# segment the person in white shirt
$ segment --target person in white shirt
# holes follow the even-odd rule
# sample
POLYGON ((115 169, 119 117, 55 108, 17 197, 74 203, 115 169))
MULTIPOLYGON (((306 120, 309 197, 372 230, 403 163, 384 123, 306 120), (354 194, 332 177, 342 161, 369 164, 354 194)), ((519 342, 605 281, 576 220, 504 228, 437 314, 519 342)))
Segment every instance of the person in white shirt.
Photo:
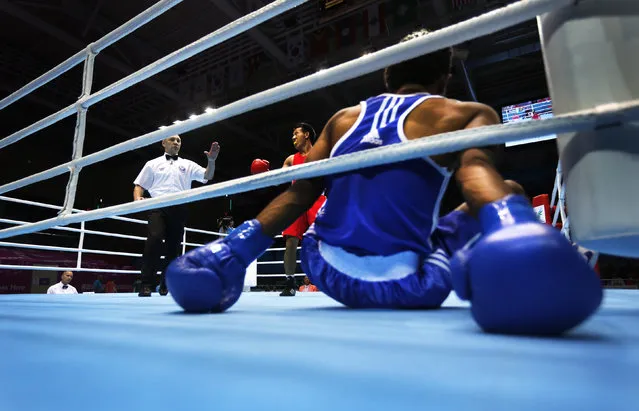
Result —
MULTIPOLYGON (((213 142, 209 151, 204 152, 208 160, 206 168, 200 166, 195 162, 178 157, 182 142, 179 134, 166 138, 161 142, 165 152, 162 156, 147 162, 135 180, 133 194, 134 201, 144 200, 144 191, 148 191, 151 197, 157 197, 190 189, 193 180, 205 183, 213 179, 215 168, 215 162, 220 150, 219 143, 213 142)), ((138 295, 144 297, 151 296, 151 291, 156 288, 157 280, 157 271, 160 266, 162 251, 162 239, 166 243, 165 266, 178 256, 187 215, 186 204, 151 210, 148 217, 148 232, 143 255, 141 274, 142 285, 138 295)), ((159 292, 162 296, 168 293, 164 277, 164 270, 162 270, 159 292)))
POLYGON ((47 294, 78 294, 76 288, 69 284, 73 278, 73 272, 69 271, 66 271, 62 273, 60 282, 55 284, 48 288, 47 294))

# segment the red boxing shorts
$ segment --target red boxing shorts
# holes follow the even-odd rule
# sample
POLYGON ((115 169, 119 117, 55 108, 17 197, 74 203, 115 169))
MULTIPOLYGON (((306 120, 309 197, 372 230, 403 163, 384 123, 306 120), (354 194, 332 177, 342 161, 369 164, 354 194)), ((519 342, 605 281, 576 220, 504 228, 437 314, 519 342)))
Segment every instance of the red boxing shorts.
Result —
POLYGON ((326 200, 326 196, 321 195, 316 201, 311 208, 304 213, 294 222, 287 229, 283 231, 282 236, 287 237, 285 236, 295 237, 301 240, 304 234, 308 229, 315 221, 317 213, 326 200))

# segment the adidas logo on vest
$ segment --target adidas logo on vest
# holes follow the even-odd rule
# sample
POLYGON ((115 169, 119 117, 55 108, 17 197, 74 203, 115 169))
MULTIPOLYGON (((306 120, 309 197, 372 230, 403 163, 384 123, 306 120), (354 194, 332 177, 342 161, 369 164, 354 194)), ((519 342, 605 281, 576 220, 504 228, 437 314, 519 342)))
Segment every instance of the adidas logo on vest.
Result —
POLYGON ((365 135, 360 141, 360 143, 368 143, 370 144, 379 146, 383 144, 383 140, 380 137, 377 130, 372 130, 372 131, 365 135))

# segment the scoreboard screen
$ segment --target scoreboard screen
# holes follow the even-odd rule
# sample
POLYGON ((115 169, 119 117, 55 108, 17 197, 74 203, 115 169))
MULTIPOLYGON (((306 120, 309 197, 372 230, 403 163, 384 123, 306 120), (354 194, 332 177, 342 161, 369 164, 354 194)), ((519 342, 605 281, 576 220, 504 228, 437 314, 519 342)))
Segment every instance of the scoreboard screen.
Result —
MULTIPOLYGON (((543 99, 530 101, 513 105, 506 106, 502 108, 502 118, 504 124, 516 122, 530 121, 544 119, 553 117, 551 97, 548 97, 543 99)), ((543 136, 511 143, 506 143, 506 147, 518 145, 527 144, 548 140, 556 138, 555 134, 551 135, 543 136)))

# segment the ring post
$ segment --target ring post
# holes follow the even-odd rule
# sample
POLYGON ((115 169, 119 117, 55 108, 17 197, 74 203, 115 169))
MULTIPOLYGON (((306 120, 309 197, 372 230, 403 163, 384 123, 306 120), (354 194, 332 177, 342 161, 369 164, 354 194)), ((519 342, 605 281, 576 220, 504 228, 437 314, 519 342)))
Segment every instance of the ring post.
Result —
MULTIPOLYGON (((626 0, 581 0, 574 4, 540 16, 538 22, 548 82, 555 114, 560 115, 579 110, 613 106, 619 103, 639 98, 639 2, 626 0)), ((572 240, 587 248, 609 254, 639 258, 639 193, 637 178, 639 170, 639 122, 618 121, 601 124, 592 131, 559 134, 557 142, 566 189, 566 203, 570 220, 572 240)))
MULTIPOLYGON (((87 108, 84 104, 84 100, 91 94, 91 89, 93 82, 94 65, 96 54, 93 49, 92 44, 87 47, 87 54, 84 66, 82 88, 82 93, 78 100, 77 107, 77 120, 74 134, 72 159, 75 160, 82 158, 84 140, 85 140, 87 108)), ((79 176, 82 166, 72 166, 70 169, 70 177, 66 189, 63 207, 59 214, 64 215, 70 214, 73 210, 79 176)))

